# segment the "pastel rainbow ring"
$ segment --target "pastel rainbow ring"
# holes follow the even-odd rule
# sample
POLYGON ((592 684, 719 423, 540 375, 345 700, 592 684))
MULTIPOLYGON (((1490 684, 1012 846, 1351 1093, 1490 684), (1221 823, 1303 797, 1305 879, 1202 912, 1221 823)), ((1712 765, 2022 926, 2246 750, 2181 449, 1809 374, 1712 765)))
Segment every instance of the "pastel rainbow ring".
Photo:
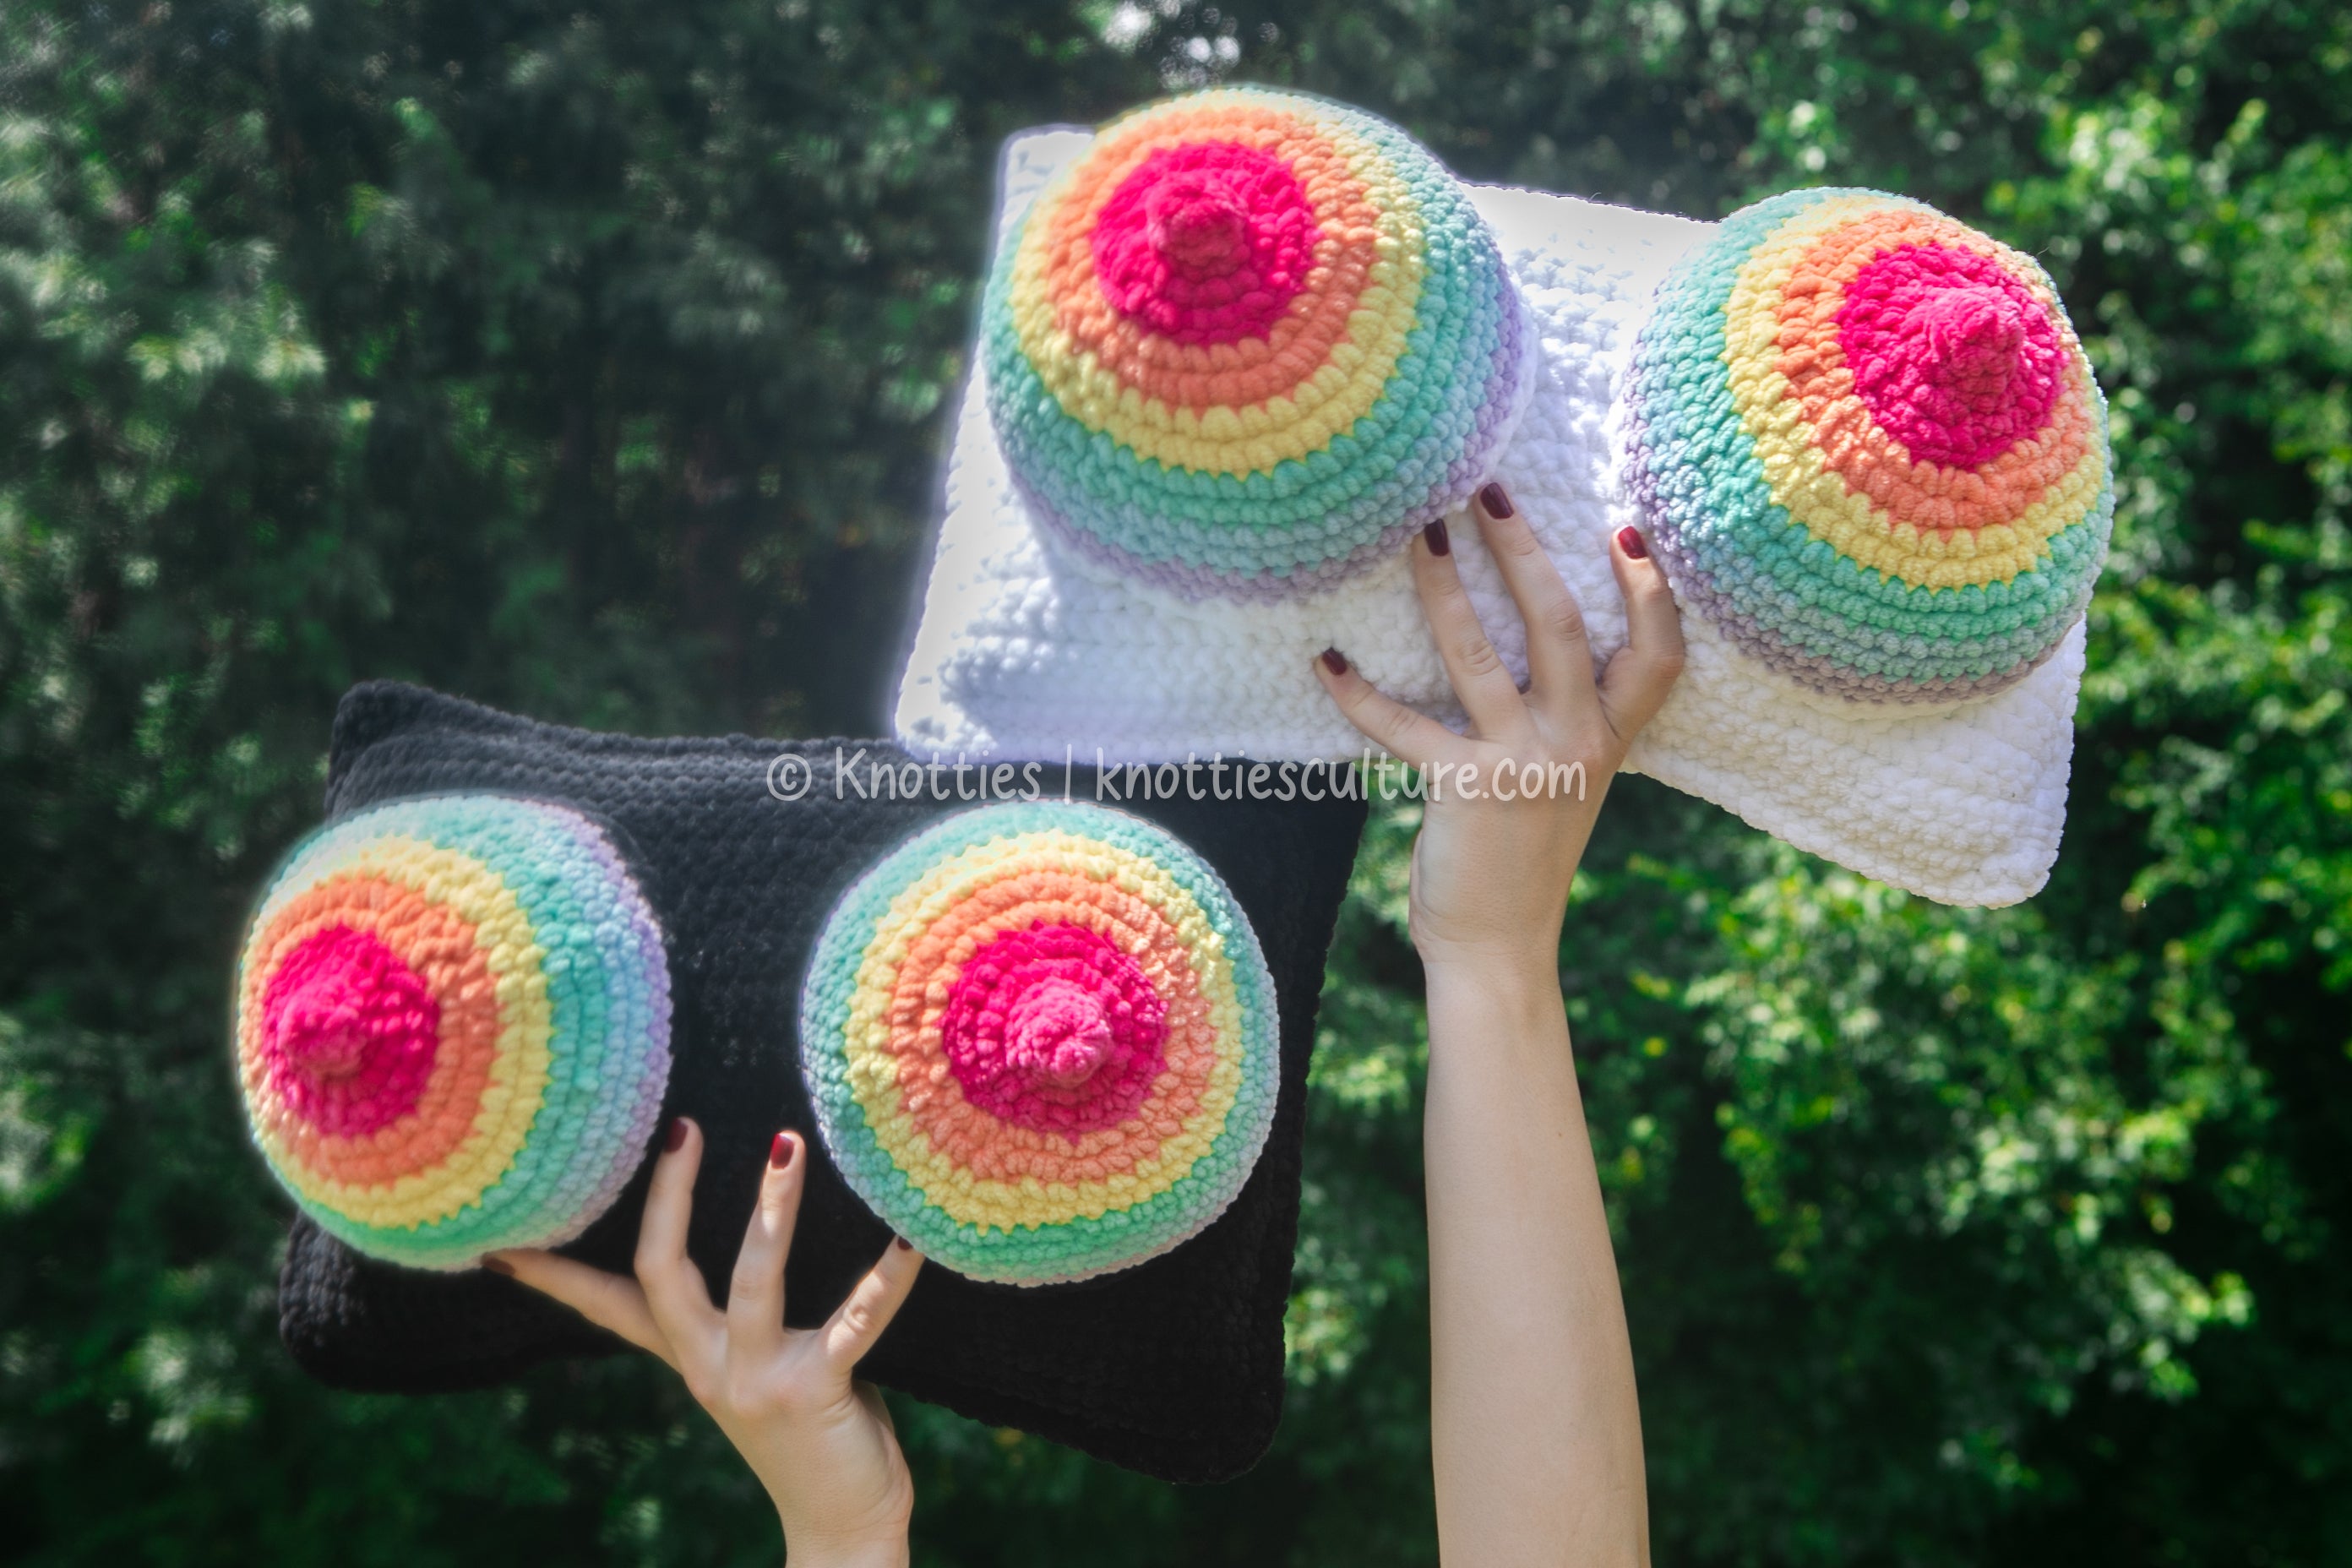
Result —
POLYGON ((238 967, 235 1029, 238 1077, 254 1139, 280 1183, 320 1226, 369 1256, 420 1268, 466 1268, 492 1248, 551 1246, 575 1237, 614 1201, 649 1146, 670 1067, 670 996, 662 933, 621 856, 601 827, 567 807, 490 795, 443 795, 383 804, 329 824, 298 844, 271 882, 247 928, 238 967))
POLYGON ((1004 237, 983 299, 981 349, 993 426, 1014 481, 1052 539, 1118 576, 1188 597, 1271 601, 1318 591, 1395 552, 1412 531, 1463 502, 1489 474, 1531 395, 1535 354, 1531 315, 1518 297, 1493 234, 1454 177, 1401 130, 1370 114, 1304 94, 1232 87, 1147 106, 1104 127, 1088 153, 1042 194, 1004 237))
POLYGON ((894 851, 844 894, 814 951, 801 1001, 801 1064, 827 1152, 848 1184, 885 1224, 945 1267, 977 1279, 1031 1286, 1075 1280, 1130 1267, 1172 1249, 1213 1223, 1241 1192, 1266 1141, 1279 1091, 1277 1010, 1272 979, 1244 914, 1213 869, 1163 828, 1090 804, 1044 802, 988 806, 950 817, 894 851))
POLYGON ((1629 396, 1629 479, 1678 599, 1760 663, 1817 693, 1856 702, 1948 706, 2011 687, 2048 658, 2084 613, 2106 551, 2114 500, 2103 398, 2050 279, 2032 258, 1916 201, 1864 190, 1787 192, 1737 213, 1676 266, 1637 345, 1629 396))

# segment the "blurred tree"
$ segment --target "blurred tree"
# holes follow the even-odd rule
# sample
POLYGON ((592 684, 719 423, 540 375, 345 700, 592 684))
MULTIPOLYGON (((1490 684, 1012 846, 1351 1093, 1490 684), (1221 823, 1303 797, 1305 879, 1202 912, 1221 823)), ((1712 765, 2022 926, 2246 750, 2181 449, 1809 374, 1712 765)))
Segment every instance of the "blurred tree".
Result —
MULTIPOLYGON (((682 1563, 773 1561, 772 1519, 718 1437, 665 1379, 633 1361, 544 1371, 512 1391, 421 1402, 344 1397, 304 1383, 276 1349, 269 1290, 285 1209, 240 1139, 221 1039, 229 956, 246 895, 315 807, 327 714, 352 679, 402 675, 551 718, 643 731, 873 729, 894 664, 980 263, 993 145, 1022 124, 1097 118, 1160 90, 1234 77, 1308 86, 1400 119, 1465 173, 1712 216, 1768 190, 1827 180, 1910 191, 2036 250, 2061 281, 2111 396, 2119 467, 2116 558, 2096 607, 2067 848, 2051 889, 2021 910, 1954 912, 1857 881, 1639 780, 1622 784, 1581 883, 1562 961, 1641 1356, 1660 1557, 1717 1563, 2352 1562, 2352 1266, 2337 1237, 2352 1215, 2352 14, 2281 0, 2030 6, 1688 0, 1528 5, 641 3, 12 0, 0 18, 0 1492, 6 1560, 416 1563, 555 1559, 682 1563)), ((1184 1493, 910 1405, 900 1411, 921 1487, 919 1551, 939 1563, 1431 1561, 1417 1117, 1423 1032, 1401 908, 1407 814, 1370 837, 1326 992, 1285 1433, 1265 1465, 1232 1488, 1184 1493)))

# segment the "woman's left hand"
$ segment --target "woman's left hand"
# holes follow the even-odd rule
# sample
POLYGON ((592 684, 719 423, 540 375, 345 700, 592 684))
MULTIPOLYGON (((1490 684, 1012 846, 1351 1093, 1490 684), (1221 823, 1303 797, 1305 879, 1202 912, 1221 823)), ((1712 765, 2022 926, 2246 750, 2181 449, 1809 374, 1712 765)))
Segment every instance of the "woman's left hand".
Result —
POLYGON ((777 1505, 793 1568, 906 1563, 913 1489, 887 1408, 874 1386, 853 1380, 854 1366, 882 1334, 908 1294, 923 1259, 902 1239, 894 1243, 824 1325, 805 1331, 784 1326, 783 1274, 803 1184, 806 1149, 798 1133, 779 1132, 734 1268, 725 1310, 715 1307, 685 1244, 703 1138, 693 1121, 680 1117, 656 1163, 641 1224, 633 1279, 541 1251, 519 1249, 490 1254, 484 1265, 541 1290, 671 1365, 750 1464, 777 1505))

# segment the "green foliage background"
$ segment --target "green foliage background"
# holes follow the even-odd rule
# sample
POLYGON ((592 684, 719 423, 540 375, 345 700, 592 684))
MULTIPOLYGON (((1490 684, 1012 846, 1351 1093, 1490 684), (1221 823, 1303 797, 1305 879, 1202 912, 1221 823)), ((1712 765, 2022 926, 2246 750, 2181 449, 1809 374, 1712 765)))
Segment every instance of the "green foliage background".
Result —
MULTIPOLYGON (((2111 397, 2119 468, 2116 557, 2096 605, 2066 848, 2049 890, 2019 910, 1954 912, 1855 879, 1640 780, 1620 786, 1580 883, 1561 960, 1635 1326, 1661 1561, 1718 1563, 2352 1563, 2352 11, 2294 0, 2147 0, 2046 7, 1957 0, 1645 0, 1053 5, 1035 0, 9 0, 0 6, 0 1559, 41 1563, 761 1563, 776 1557, 772 1518, 721 1441, 666 1378, 632 1361, 544 1371, 513 1391, 414 1402, 331 1394, 296 1375, 276 1346, 270 1289, 286 1209, 242 1141, 223 1054, 226 978, 247 892, 315 809, 331 705, 354 679, 400 675, 552 719, 634 730, 870 731, 879 724, 973 302, 995 142, 1024 124, 1097 118, 1169 87, 1227 77, 1307 85, 1398 118, 1464 172, 1704 216, 1805 182, 1874 184, 1929 198, 2042 255, 2062 283, 2111 397)), ((920 1561, 943 1564, 1430 1562, 1417 1114, 1424 1028, 1402 913, 1405 814, 1369 838, 1326 993, 1285 1429, 1271 1458, 1231 1488, 1181 1492, 908 1405, 920 1561)))

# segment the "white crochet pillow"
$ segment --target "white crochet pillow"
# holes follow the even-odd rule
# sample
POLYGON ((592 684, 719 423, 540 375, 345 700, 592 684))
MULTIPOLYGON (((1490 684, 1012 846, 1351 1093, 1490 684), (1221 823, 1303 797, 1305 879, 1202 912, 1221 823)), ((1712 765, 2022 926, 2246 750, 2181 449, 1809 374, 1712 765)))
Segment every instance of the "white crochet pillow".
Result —
MULTIPOLYGON (((1309 661, 1336 647, 1381 689, 1458 727, 1462 721, 1400 555, 1323 594, 1272 603, 1190 602, 1130 583, 1047 544, 1013 489, 975 374, 964 389, 947 475, 945 513, 895 712, 898 739, 914 752, 949 759, 1181 762, 1189 756, 1289 760, 1356 757, 1364 745, 1313 679, 1309 661)), ((1993 696, 1936 711, 1848 703, 1818 695, 1760 666, 1694 614, 1685 616, 1688 666, 1666 706, 1634 744, 1627 767, 1728 808, 1754 826, 1856 871, 1947 903, 1997 906, 2030 898, 2046 880, 2062 833, 2084 631, 2079 624, 2030 676, 1993 696)), ((1609 535, 1638 516, 1622 480, 1622 398, 1635 337, 1666 269, 1717 226, 1511 187, 1471 186, 1536 317, 1542 349, 1534 399, 1496 474, 1540 535, 1584 610, 1596 657, 1603 660, 1625 641, 1625 616, 1607 558, 1609 535)), ((1018 216, 1049 177, 1090 145, 1089 132, 1056 128, 1016 135, 1001 161, 999 227, 1018 216)), ((1525 678, 1524 632, 1495 567, 1466 519, 1451 531, 1465 579, 1498 651, 1525 678)))

